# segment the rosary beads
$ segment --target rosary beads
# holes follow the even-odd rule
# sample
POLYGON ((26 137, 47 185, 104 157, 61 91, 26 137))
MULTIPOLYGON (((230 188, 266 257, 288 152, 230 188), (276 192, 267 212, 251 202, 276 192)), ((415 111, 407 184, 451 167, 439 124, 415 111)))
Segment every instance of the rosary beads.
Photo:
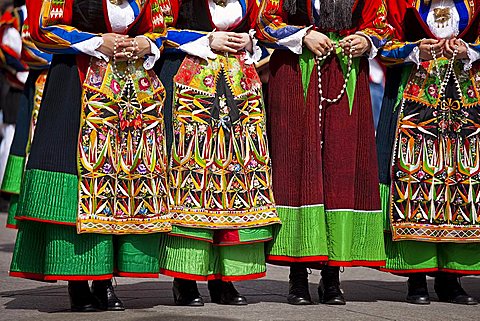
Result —
MULTIPOLYGON (((442 97, 448 84, 448 82, 453 75, 455 82, 456 89, 461 97, 461 92, 458 81, 454 72, 454 64, 456 57, 458 54, 458 45, 455 45, 452 57, 449 61, 446 71, 441 83, 439 91, 439 97, 442 97)), ((437 56, 435 50, 433 49, 433 45, 430 45, 430 49, 431 55, 433 59, 436 72, 438 78, 441 79, 440 69, 437 56)))
MULTIPOLYGON (((338 45, 334 44, 327 53, 319 57, 316 57, 317 65, 318 77, 319 103, 319 125, 321 129, 322 123, 322 118, 323 102, 334 104, 338 102, 342 98, 346 91, 347 86, 351 75, 353 62, 353 54, 355 51, 355 47, 353 47, 349 50, 346 76, 344 78, 344 83, 340 92, 334 99, 330 98, 324 97, 323 92, 322 78, 322 74, 321 70, 322 64, 335 50, 342 48, 338 45)), ((351 43, 351 41, 348 42, 351 43)))
MULTIPOLYGON (((127 67, 127 72, 123 73, 123 74, 118 71, 117 62, 117 57, 116 57, 118 53, 119 41, 120 37, 116 36, 114 41, 113 54, 113 60, 111 65, 112 67, 112 71, 115 77, 119 78, 121 80, 125 80, 128 76, 128 69, 127 67)), ((123 53, 128 60, 126 61, 127 65, 131 64, 138 59, 138 56, 133 54, 139 51, 139 46, 136 38, 132 40, 131 46, 133 47, 133 51, 128 51, 124 48, 123 48, 121 53, 123 53)))

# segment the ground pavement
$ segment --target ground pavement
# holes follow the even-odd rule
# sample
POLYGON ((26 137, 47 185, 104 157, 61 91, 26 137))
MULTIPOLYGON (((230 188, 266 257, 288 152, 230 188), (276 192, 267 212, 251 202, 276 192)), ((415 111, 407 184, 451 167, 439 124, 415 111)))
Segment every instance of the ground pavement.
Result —
MULTIPOLYGON (((8 277, 7 273, 14 245, 15 231, 4 229, 6 214, 0 214, 0 320, 62 320, 99 320, 180 321, 186 320, 190 321, 271 320, 403 320, 443 320, 480 320, 480 306, 458 306, 444 303, 434 302, 429 306, 414 306, 403 302, 406 288, 405 279, 370 269, 358 268, 346 269, 341 276, 343 289, 349 302, 346 306, 330 306, 320 305, 296 307, 285 304, 288 285, 288 270, 280 267, 269 266, 266 279, 237 283, 238 290, 248 298, 250 305, 243 307, 221 306, 207 302, 204 307, 196 308, 177 307, 172 304, 171 279, 163 276, 159 279, 142 279, 118 278, 116 292, 123 300, 127 308, 126 312, 105 312, 89 314, 68 313, 69 303, 66 294, 66 283, 62 282, 50 284, 8 277)), ((473 295, 480 298, 480 278, 469 277, 462 280, 464 287, 473 295)), ((314 270, 310 278, 312 295, 317 300, 316 286, 319 280, 319 272, 314 270)), ((200 283, 200 292, 208 299, 208 292, 205 283, 200 283)), ((430 279, 430 288, 433 293, 432 283, 430 279)))

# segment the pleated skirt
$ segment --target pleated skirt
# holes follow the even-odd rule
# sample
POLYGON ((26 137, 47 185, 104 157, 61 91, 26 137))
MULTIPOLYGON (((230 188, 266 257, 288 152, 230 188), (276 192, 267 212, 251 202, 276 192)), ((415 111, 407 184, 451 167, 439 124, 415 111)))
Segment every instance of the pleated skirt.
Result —
POLYGON ((76 225, 78 210, 78 190, 79 182, 77 166, 77 149, 80 125, 82 88, 75 56, 54 56, 47 80, 33 140, 21 184, 18 206, 16 213, 18 232, 10 270, 10 276, 27 278, 44 281, 110 279, 113 275, 131 277, 159 277, 160 238, 159 233, 144 235, 129 235, 77 234, 76 225))
MULTIPOLYGON (((273 241, 269 244, 268 259, 271 263, 287 265, 295 262, 317 267, 322 264, 338 266, 384 266, 385 255, 383 240, 383 220, 380 203, 373 120, 368 82, 368 63, 364 58, 361 62, 353 105, 351 112, 346 94, 337 104, 325 104, 320 111, 319 102, 318 74, 315 66, 305 98, 298 56, 288 51, 276 50, 271 58, 270 65, 269 98, 267 119, 273 171, 273 189, 282 226, 275 229, 273 241)), ((322 68, 322 81, 324 96, 333 98, 340 93, 344 80, 338 58, 332 57, 326 60, 322 68)))

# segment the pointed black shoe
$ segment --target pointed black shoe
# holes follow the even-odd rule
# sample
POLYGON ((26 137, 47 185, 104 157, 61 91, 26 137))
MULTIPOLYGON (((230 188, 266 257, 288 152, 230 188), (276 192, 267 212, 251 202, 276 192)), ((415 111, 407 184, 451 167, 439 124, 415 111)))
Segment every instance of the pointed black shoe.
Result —
POLYGON ((87 281, 68 281, 68 290, 72 312, 95 312, 100 311, 96 307, 96 300, 90 291, 90 288, 87 281))
POLYGON ((409 276, 407 283, 408 289, 406 300, 408 303, 420 305, 426 305, 430 304, 430 300, 427 283, 426 278, 426 274, 421 273, 417 273, 409 276))
POLYGON ((318 289, 319 299, 321 303, 329 305, 345 305, 346 301, 340 288, 339 273, 339 267, 335 267, 325 266, 320 273, 322 277, 318 289))
POLYGON ((116 296, 111 280, 104 280, 100 281, 92 281, 92 292, 98 302, 99 308, 103 310, 114 311, 124 311, 125 308, 121 300, 116 296))
POLYGON ((447 273, 443 273, 436 277, 435 278, 434 288, 440 302, 447 302, 455 304, 468 305, 477 305, 478 301, 474 298, 467 294, 460 284, 457 275, 447 273))
POLYGON ((173 285, 173 289, 174 301, 177 306, 190 306, 195 307, 200 306, 204 306, 204 302, 202 298, 199 293, 196 281, 194 281, 178 278, 174 278, 173 285))
POLYGON ((308 275, 307 268, 300 264, 292 264, 290 268, 289 281, 289 293, 287 297, 287 302, 292 305, 309 305, 313 304, 309 291, 308 279, 308 275))
POLYGON ((240 295, 238 291, 235 288, 232 282, 226 282, 219 280, 213 280, 208 282, 208 287, 211 299, 211 302, 219 304, 230 305, 247 305, 248 303, 245 297, 240 295))

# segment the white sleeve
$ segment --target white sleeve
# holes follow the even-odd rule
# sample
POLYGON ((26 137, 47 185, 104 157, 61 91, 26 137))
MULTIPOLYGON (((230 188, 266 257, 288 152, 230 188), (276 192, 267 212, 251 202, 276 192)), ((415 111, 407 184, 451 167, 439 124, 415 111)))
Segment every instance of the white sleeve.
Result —
POLYGON ((405 60, 405 62, 412 62, 416 64, 418 66, 420 66, 420 50, 418 46, 415 46, 412 51, 409 55, 405 60))
POLYGON ((72 45, 73 48, 81 52, 90 56, 95 57, 99 59, 104 59, 105 61, 109 61, 109 57, 97 50, 103 43, 104 42, 101 36, 97 36, 90 39, 80 42, 76 44, 72 45))
POLYGON ((302 54, 303 48, 303 40, 306 34, 313 26, 309 26, 309 27, 304 28, 296 33, 284 38, 277 41, 277 44, 283 46, 287 48, 291 51, 296 54, 302 54))
POLYGON ((150 54, 145 57, 145 60, 143 65, 146 70, 149 70, 153 68, 155 64, 159 59, 161 55, 160 50, 155 43, 148 38, 144 36, 137 36, 147 39, 147 40, 150 44, 151 54, 150 54))
POLYGON ((246 51, 246 54, 247 58, 245 62, 247 64, 252 64, 256 63, 261 60, 262 55, 262 51, 260 47, 258 45, 258 39, 254 37, 255 33, 255 30, 250 30, 249 33, 250 37, 252 40, 252 52, 246 51))
POLYGON ((186 43, 178 47, 178 49, 188 54, 201 58, 205 60, 214 59, 218 56, 211 50, 209 42, 209 35, 200 37, 196 40, 186 43))
POLYGON ((464 70, 467 71, 471 69, 473 64, 474 63, 480 59, 480 54, 477 50, 473 49, 465 42, 464 42, 467 47, 467 53, 468 59, 466 59, 466 63, 464 67, 464 70))
POLYGON ((22 39, 20 34, 16 28, 12 27, 8 27, 5 31, 2 38, 2 44, 9 47, 13 49, 16 54, 20 56, 22 48, 22 39))

